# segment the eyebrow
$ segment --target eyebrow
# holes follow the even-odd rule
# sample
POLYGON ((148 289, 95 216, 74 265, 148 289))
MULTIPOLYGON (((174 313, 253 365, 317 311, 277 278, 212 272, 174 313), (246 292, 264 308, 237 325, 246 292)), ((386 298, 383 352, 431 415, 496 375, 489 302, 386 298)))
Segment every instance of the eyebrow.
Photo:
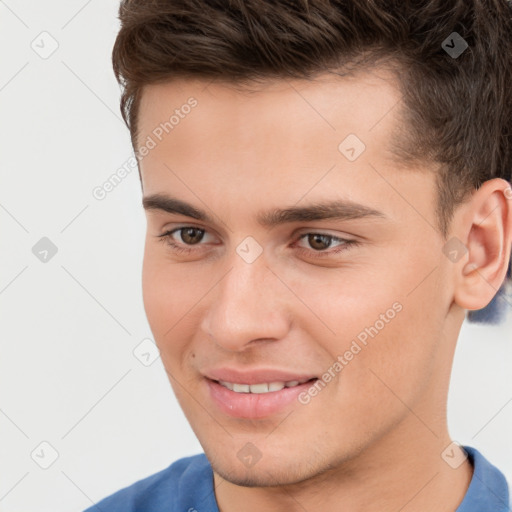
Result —
MULTIPOLYGON (((382 212, 367 206, 347 200, 334 200, 325 202, 320 202, 298 207, 294 206, 282 209, 274 209, 257 214, 257 221, 261 226, 269 228, 288 223, 324 220, 353 220, 374 217, 388 219, 387 215, 382 212)), ((153 194, 143 198, 142 204, 145 210, 160 210, 172 214, 179 214, 212 224, 216 221, 206 212, 184 201, 162 194, 153 194)))

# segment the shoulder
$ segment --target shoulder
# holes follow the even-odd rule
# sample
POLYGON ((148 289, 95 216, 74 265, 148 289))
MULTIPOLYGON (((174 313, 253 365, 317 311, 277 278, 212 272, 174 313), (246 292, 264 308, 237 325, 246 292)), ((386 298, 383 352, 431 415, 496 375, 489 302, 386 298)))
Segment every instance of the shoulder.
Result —
POLYGON ((214 502, 212 473, 210 464, 204 453, 176 460, 168 467, 158 472, 140 480, 108 496, 89 508, 85 512, 153 512, 165 510, 180 510, 185 506, 185 511, 194 507, 193 501, 197 499, 198 494, 203 496, 203 510, 216 510, 211 507, 205 508, 204 498, 214 502))

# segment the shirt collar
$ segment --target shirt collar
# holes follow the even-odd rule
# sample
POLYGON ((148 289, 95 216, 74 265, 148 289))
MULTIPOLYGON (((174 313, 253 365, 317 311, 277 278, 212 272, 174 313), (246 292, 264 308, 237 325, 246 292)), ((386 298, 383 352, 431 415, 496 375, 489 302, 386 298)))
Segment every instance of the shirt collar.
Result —
POLYGON ((502 472, 493 465, 476 449, 468 446, 463 446, 474 469, 472 478, 470 484, 463 500, 455 512, 480 512, 484 511, 503 512, 509 512, 509 492, 507 482, 502 472))

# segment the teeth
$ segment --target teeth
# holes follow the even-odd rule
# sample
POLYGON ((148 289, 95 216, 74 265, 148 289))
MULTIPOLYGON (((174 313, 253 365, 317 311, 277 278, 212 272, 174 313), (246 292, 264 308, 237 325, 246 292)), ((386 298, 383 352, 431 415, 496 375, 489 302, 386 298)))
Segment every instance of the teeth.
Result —
POLYGON ((268 385, 268 390, 272 392, 273 391, 279 391, 285 387, 285 383, 281 382, 273 382, 268 385))
POLYGON ((286 387, 288 388, 296 386, 302 383, 306 382, 311 379, 305 379, 301 381, 276 382, 266 383, 252 384, 254 385, 244 384, 232 383, 224 381, 219 381, 220 384, 230 390, 240 393, 246 393, 263 394, 265 393, 279 391, 286 387))
POLYGON ((238 384, 234 383, 233 386, 233 391, 238 392, 250 393, 250 386, 247 384, 238 384))
POLYGON ((219 383, 230 390, 233 390, 233 384, 228 382, 223 381, 219 381, 219 383))
POLYGON ((268 393, 269 389, 269 385, 265 383, 260 383, 262 384, 258 384, 250 385, 250 392, 259 394, 262 393, 268 393))

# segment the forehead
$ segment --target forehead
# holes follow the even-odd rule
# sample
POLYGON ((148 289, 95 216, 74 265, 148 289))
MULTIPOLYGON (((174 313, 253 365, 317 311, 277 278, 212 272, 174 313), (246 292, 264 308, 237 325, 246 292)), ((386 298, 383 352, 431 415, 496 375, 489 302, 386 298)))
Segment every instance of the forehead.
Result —
POLYGON ((250 87, 226 82, 179 79, 166 83, 149 85, 144 88, 139 108, 139 142, 161 124, 169 121, 175 111, 179 118, 171 119, 173 139, 181 139, 179 144, 196 145, 215 139, 218 144, 229 135, 233 143, 264 144, 267 150, 283 144, 283 138, 293 143, 298 141, 305 142, 319 132, 324 137, 338 139, 350 133, 355 133, 362 139, 377 141, 376 137, 383 131, 390 135, 389 131, 395 124, 401 98, 394 75, 385 69, 376 68, 371 71, 360 72, 354 75, 338 75, 330 74, 318 76, 311 80, 270 80, 250 87), (277 139, 268 137, 272 127, 285 126, 284 137, 277 139), (187 128, 182 126, 178 129, 178 124, 186 124, 194 133, 193 141, 188 137, 187 128), (197 105, 189 109, 186 104, 193 100, 197 105), (188 117, 187 123, 181 122, 188 117), (389 115, 393 109, 395 115, 389 115))
MULTIPOLYGON (((179 188, 181 193, 192 200, 199 190, 203 196, 221 190, 227 200, 233 200, 238 192, 255 203, 282 204, 283 199, 297 201, 307 194, 312 201, 329 194, 377 207, 382 200, 397 203, 396 191, 378 176, 383 172, 404 172, 410 175, 414 169, 398 169, 392 151, 393 140, 401 127, 401 95, 393 74, 384 70, 375 70, 348 76, 325 75, 312 81, 298 80, 271 80, 252 89, 245 89, 226 83, 197 80, 181 80, 146 86, 139 107, 139 147, 151 139, 151 148, 140 162, 141 172, 145 196, 179 188), (368 193, 371 188, 375 200, 372 205, 368 193)), ((425 192, 425 173, 420 173, 421 186, 425 192)), ((388 210, 399 206, 388 203, 388 210)))

